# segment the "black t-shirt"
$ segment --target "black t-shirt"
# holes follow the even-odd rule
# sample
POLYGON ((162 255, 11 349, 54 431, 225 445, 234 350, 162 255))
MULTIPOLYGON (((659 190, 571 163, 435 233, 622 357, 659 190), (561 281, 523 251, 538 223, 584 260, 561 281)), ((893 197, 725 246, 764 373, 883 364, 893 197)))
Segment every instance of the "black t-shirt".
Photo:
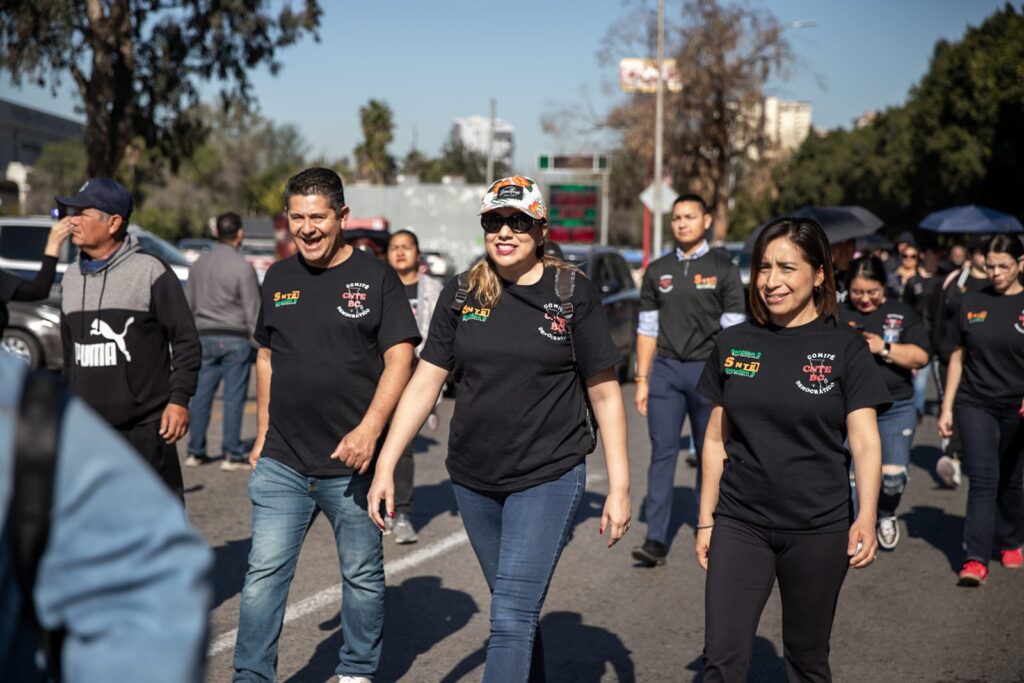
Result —
MULTIPOLYGON (((546 268, 540 280, 532 285, 506 284, 496 307, 483 308, 471 293, 460 314, 450 307, 458 288, 457 278, 447 284, 439 298, 420 359, 447 370, 459 369, 461 374, 450 431, 447 467, 454 482, 481 491, 513 492, 558 478, 585 458, 591 444, 582 385, 573 366, 569 336, 556 293, 553 268, 546 268)), ((572 331, 579 370, 585 378, 615 365, 619 357, 610 336, 606 316, 596 286, 581 274, 574 276, 572 331)))
POLYGON ((978 405, 1006 407, 1019 406, 1024 394, 1024 292, 1009 296, 997 294, 991 286, 977 292, 969 292, 964 295, 955 331, 959 336, 958 345, 964 347, 963 373, 957 394, 957 400, 964 400, 978 405))
POLYGON ((644 274, 641 289, 641 311, 658 311, 659 329, 657 343, 657 355, 687 361, 702 360, 708 357, 716 335, 721 329, 719 320, 723 313, 745 313, 744 291, 738 270, 729 257, 716 248, 699 258, 680 261, 674 251, 652 262, 644 274))
POLYGON ((6 328, 9 318, 8 308, 6 304, 11 301, 14 295, 19 286, 24 280, 16 275, 0 268, 0 332, 6 328))
POLYGON ((939 335, 932 337, 935 342, 937 353, 943 362, 947 362, 959 339, 958 315, 965 294, 969 292, 980 291, 991 285, 991 281, 986 277, 978 278, 969 275, 961 286, 956 279, 945 289, 942 313, 943 318, 939 335), (954 334, 949 334, 950 327, 954 330, 954 334))
POLYGON ((346 261, 329 269, 313 268, 296 256, 274 264, 266 273, 261 295, 261 307, 254 337, 261 346, 271 349, 272 372, 270 402, 270 423, 262 455, 276 459, 308 477, 350 474, 352 469, 329 457, 343 437, 361 422, 373 398, 384 367, 383 353, 399 342, 419 343, 420 337, 399 278, 389 265, 357 249, 346 261))
POLYGON ((847 435, 846 415, 861 408, 889 404, 889 392, 861 334, 831 319, 819 319, 795 328, 764 327, 747 322, 724 330, 718 337, 698 385, 698 391, 714 403, 723 406, 730 428, 724 445, 728 457, 721 480, 717 514, 768 528, 796 532, 830 532, 848 528, 852 513, 849 485, 850 454, 844 445, 847 435))
MULTIPOLYGON (((840 306, 840 318, 852 326, 861 326, 865 331, 873 333, 894 344, 915 344, 930 354, 928 335, 921 319, 915 311, 905 304, 895 301, 888 300, 870 314, 863 314, 848 300, 840 306)), ((880 369, 893 400, 905 400, 913 397, 913 372, 894 363, 887 363, 881 355, 872 355, 880 369)))
POLYGON ((418 303, 418 283, 412 283, 403 285, 405 294, 414 316, 416 315, 418 303))

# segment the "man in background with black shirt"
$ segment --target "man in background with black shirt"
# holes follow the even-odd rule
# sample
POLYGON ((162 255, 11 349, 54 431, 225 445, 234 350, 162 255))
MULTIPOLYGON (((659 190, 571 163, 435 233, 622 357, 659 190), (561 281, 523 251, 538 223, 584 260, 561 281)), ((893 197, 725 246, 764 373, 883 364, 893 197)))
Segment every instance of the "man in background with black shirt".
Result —
POLYGON ((332 524, 341 565, 342 581, 341 627, 343 640, 337 672, 341 683, 369 683, 377 671, 381 650, 385 591, 381 534, 367 513, 367 494, 373 475, 371 466, 386 435, 386 425, 410 376, 414 347, 421 339, 399 277, 388 264, 345 243, 343 232, 348 214, 341 179, 332 169, 310 168, 289 179, 285 192, 288 226, 298 254, 273 265, 265 276, 255 338, 260 346, 257 359, 257 438, 249 461, 254 470, 248 487, 253 504, 252 545, 242 597, 234 662, 234 682, 275 680, 277 649, 290 584, 306 532, 316 515, 322 511, 332 524))
POLYGON ((664 565, 667 552, 675 470, 678 457, 681 430, 687 414, 690 418, 691 434, 699 457, 712 404, 695 390, 718 331, 745 320, 744 291, 738 270, 726 253, 710 248, 704 236, 712 221, 712 216, 702 198, 693 194, 683 194, 674 201, 671 225, 677 243, 675 251, 652 262, 645 272, 641 288, 641 309, 637 338, 636 406, 639 413, 647 417, 652 451, 645 508, 648 530, 644 544, 633 551, 633 558, 648 566, 664 565))

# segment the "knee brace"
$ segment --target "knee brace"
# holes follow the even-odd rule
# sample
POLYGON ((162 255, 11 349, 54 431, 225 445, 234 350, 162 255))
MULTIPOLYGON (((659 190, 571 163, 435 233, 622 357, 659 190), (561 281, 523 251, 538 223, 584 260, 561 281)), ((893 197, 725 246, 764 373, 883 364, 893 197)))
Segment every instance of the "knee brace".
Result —
POLYGON ((882 493, 888 496, 900 496, 905 490, 908 479, 906 469, 897 474, 893 474, 883 473, 882 478, 882 493))

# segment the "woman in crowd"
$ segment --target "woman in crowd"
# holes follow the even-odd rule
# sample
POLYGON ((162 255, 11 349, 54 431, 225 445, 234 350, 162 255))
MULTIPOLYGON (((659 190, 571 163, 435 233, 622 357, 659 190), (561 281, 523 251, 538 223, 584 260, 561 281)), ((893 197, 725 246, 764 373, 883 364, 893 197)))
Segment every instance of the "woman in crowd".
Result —
POLYGON ((882 459, 875 407, 889 403, 889 392, 861 333, 838 321, 835 285, 828 242, 818 223, 805 219, 781 218, 766 226, 755 242, 752 264, 755 271, 749 287, 750 315, 747 322, 724 330, 718 337, 698 388, 714 405, 704 440, 703 471, 695 549, 698 561, 706 570, 704 676, 706 682, 746 680, 757 623, 777 577, 782 600, 784 653, 789 681, 831 681, 828 659, 830 634, 840 589, 849 567, 866 568, 876 558, 876 517, 882 459), (852 451, 860 513, 853 520, 849 476, 852 451))
POLYGON ((882 448, 882 483, 879 497, 877 538, 880 548, 893 551, 899 540, 900 534, 896 511, 907 484, 910 451, 917 425, 917 416, 914 404, 913 371, 926 366, 929 356, 928 334, 920 317, 908 305, 887 299, 885 292, 886 273, 882 262, 877 257, 862 257, 852 263, 847 275, 848 299, 840 306, 840 317, 852 327, 860 331, 883 376, 893 401, 891 407, 877 418, 882 448))
MULTIPOLYGON (((397 273, 403 285, 423 341, 415 350, 417 357, 426 342, 430 321, 443 285, 430 276, 419 272, 420 260, 420 250, 417 236, 409 230, 399 230, 390 236, 387 247, 387 260, 397 273)), ((392 527, 395 542, 399 544, 415 543, 418 539, 411 518, 414 483, 414 464, 412 442, 410 442, 395 467, 395 516, 392 527)))
POLYGON ((630 513, 625 411, 614 367, 618 360, 596 285, 559 260, 543 256, 548 233, 546 206, 534 181, 518 176, 496 181, 485 194, 480 214, 487 256, 443 289, 417 369, 399 402, 368 497, 369 514, 382 529, 381 504, 393 515, 395 493, 392 475, 404 449, 430 411, 450 371, 458 367, 461 373, 451 426, 447 464, 462 519, 492 595, 490 628, 484 682, 543 680, 543 655, 538 623, 540 610, 561 552, 571 532, 585 485, 585 456, 595 448, 587 398, 600 428, 610 488, 599 527, 611 546, 627 531, 630 513), (572 284, 571 302, 563 306, 555 282, 572 284))
POLYGON ((40 269, 33 280, 27 280, 0 268, 0 332, 6 328, 9 316, 6 304, 12 301, 37 301, 47 297, 54 282, 60 247, 70 233, 70 217, 63 217, 54 224, 48 233, 40 269))
POLYGON ((987 248, 985 266, 992 284, 984 290, 965 293, 956 324, 949 329, 959 340, 950 358, 938 429, 942 438, 949 438, 953 429, 954 413, 963 444, 964 464, 969 484, 964 536, 965 560, 959 575, 960 585, 977 586, 987 581, 989 560, 995 550, 999 551, 1002 565, 1010 570, 1024 567, 1022 516, 1024 493, 1024 287, 1021 280, 1024 246, 1018 236, 1003 234, 992 239, 987 248))

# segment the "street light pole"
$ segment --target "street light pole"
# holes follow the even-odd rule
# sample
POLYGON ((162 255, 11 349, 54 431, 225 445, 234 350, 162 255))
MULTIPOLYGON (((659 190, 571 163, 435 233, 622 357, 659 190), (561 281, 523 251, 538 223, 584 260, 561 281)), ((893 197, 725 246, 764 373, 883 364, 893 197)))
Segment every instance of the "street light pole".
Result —
POLYGON ((664 59, 664 0, 658 0, 657 55, 656 63, 657 69, 656 94, 655 146, 654 155, 654 201, 655 209, 653 217, 653 249, 652 258, 660 258, 662 247, 662 188, 663 168, 662 164, 663 150, 663 119, 664 97, 663 67, 664 59))
POLYGON ((490 112, 487 142, 487 157, 486 178, 488 186, 494 182, 494 167, 495 163, 494 152, 494 132, 496 120, 496 100, 492 98, 490 101, 490 112))

